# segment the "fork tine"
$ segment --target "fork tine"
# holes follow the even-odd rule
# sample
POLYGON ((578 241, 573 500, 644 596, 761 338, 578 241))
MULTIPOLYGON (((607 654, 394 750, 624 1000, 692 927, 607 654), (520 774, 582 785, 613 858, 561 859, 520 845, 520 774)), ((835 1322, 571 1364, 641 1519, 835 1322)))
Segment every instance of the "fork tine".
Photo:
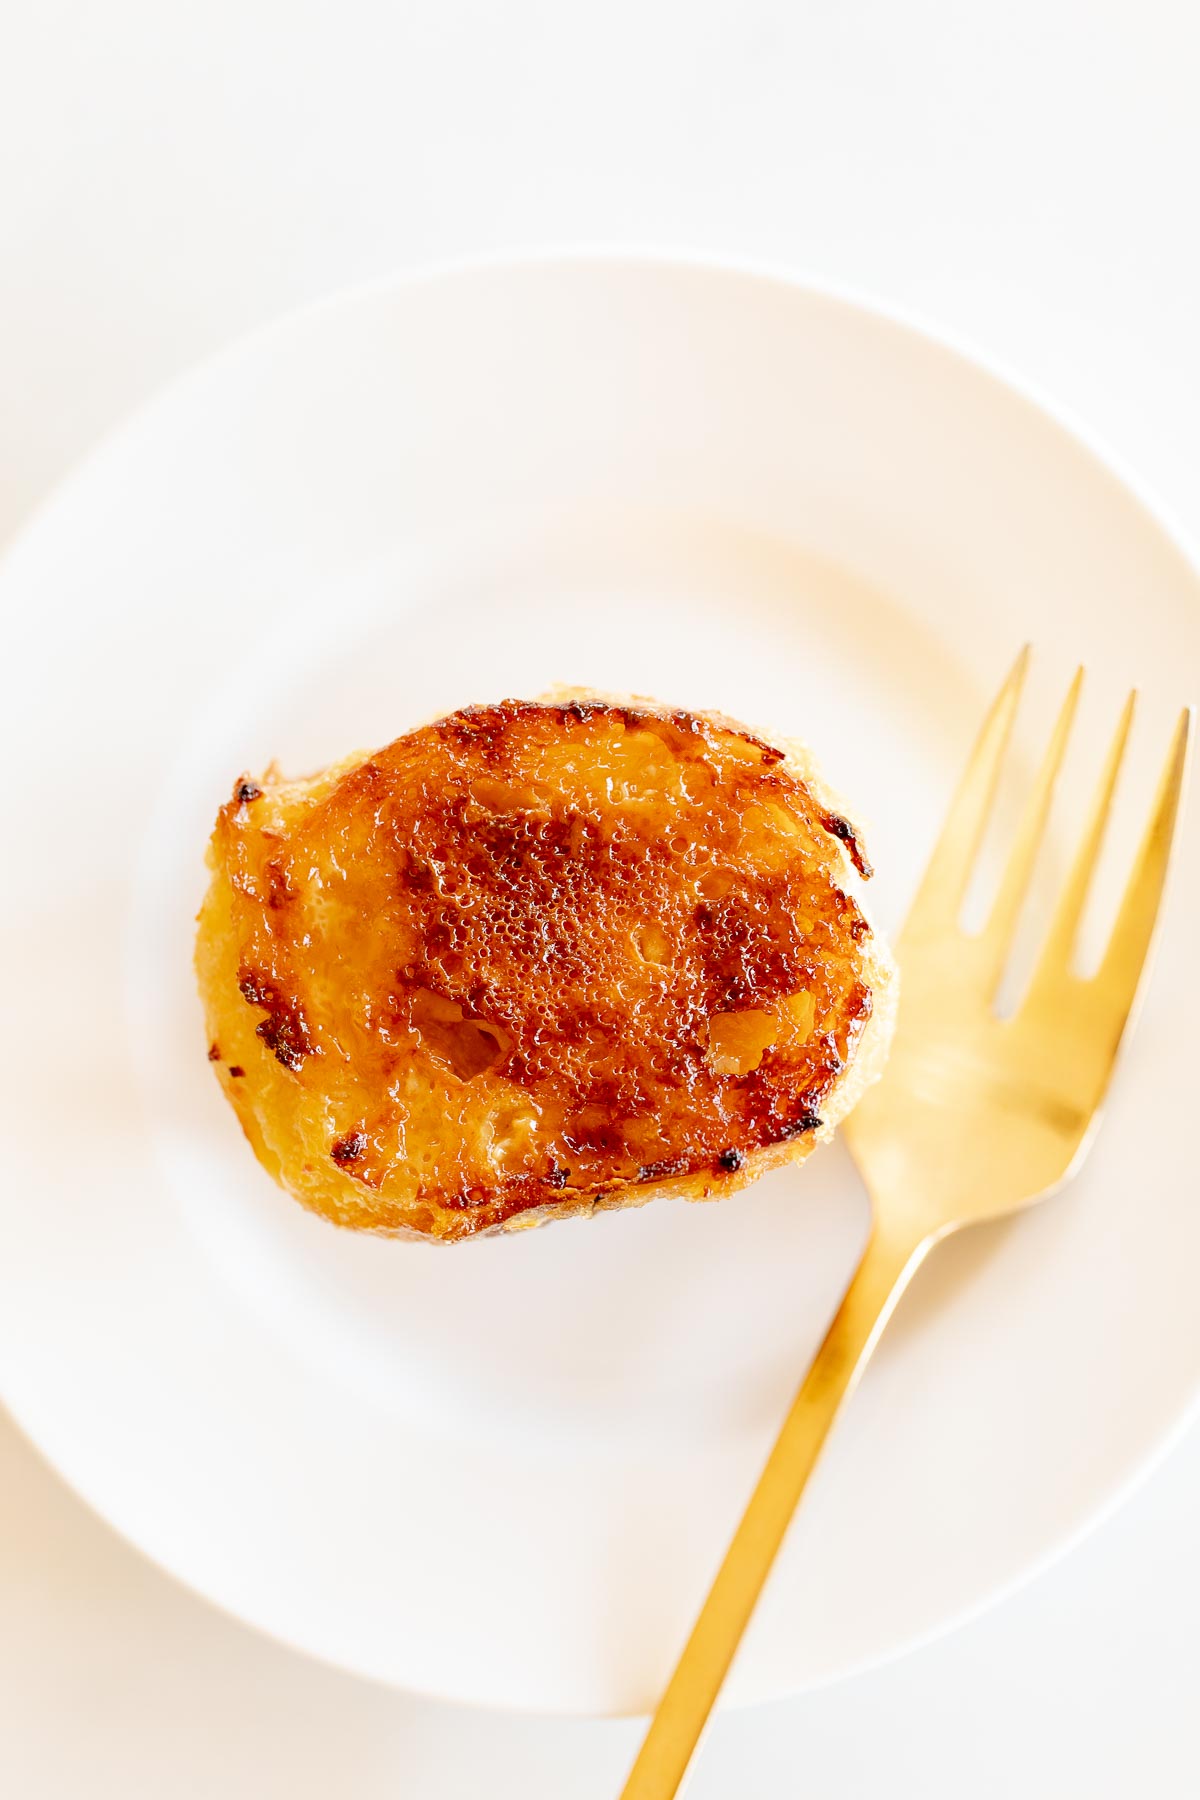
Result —
POLYGON ((1193 716, 1190 706, 1180 714, 1156 798, 1095 982, 1121 1011, 1122 1022, 1134 1003, 1142 971, 1153 939, 1170 860, 1181 801, 1193 716))
POLYGON ((992 804, 1003 756, 1009 740, 1030 657, 1030 646, 1025 644, 990 709, 973 748, 946 817, 945 823, 909 912, 904 932, 917 928, 943 931, 957 921, 965 890, 992 804))
POLYGON ((1097 787, 1090 814, 1071 869, 1051 920, 1033 978, 1033 986, 1061 977, 1069 971, 1080 923, 1104 841, 1118 779, 1131 729, 1137 697, 1134 689, 1126 699, 1097 787))
POLYGON ((1081 665, 1076 671, 1056 721, 1038 776, 1025 806, 1001 881, 979 943, 984 984, 990 998, 1002 975, 1048 818, 1058 775, 1066 750, 1085 673, 1081 665))

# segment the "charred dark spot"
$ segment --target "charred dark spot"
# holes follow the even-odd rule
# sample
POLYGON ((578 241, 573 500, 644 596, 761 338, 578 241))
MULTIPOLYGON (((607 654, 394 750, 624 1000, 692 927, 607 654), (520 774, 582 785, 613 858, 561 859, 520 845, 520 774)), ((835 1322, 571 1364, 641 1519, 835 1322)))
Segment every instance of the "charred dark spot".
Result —
POLYGON ((845 845, 855 869, 863 879, 869 879, 873 874, 873 868, 867 859, 853 827, 846 819, 836 814, 830 813, 822 816, 821 821, 823 827, 845 845))
POLYGON ((207 1054, 207 1057, 210 1062, 216 1062, 221 1060, 221 1054, 219 1044, 215 1041, 210 1044, 207 1054))
POLYGON ((256 1034, 271 1050, 281 1065, 294 1072, 299 1070, 307 1056, 316 1053, 301 1007, 295 999, 283 993, 259 971, 244 969, 239 973, 239 989, 247 1003, 265 1009, 269 1015, 256 1028, 256 1034))
POLYGON ((250 780, 242 780, 236 787, 236 798, 239 804, 247 804, 261 797, 263 790, 254 782, 250 780))
POLYGON ((336 1139, 331 1148, 331 1155, 334 1162, 341 1167, 354 1162, 361 1157, 367 1146, 367 1139, 361 1131, 355 1131, 336 1139))
POLYGON ((228 1072, 231 1078, 238 1079, 244 1078, 245 1074, 245 1069, 240 1065, 231 1065, 228 1072))
POLYGON ((300 1069, 307 1055, 311 1054, 313 1047, 301 1022, 291 1016, 279 1013, 260 1023, 255 1032, 272 1051, 280 1064, 295 1073, 300 1069))
POLYGON ((570 1172, 567 1168, 552 1164, 547 1177, 548 1185, 553 1189, 561 1189, 568 1183, 570 1172))
POLYGON ((716 1167, 723 1172, 735 1172, 741 1169, 745 1160, 744 1154, 737 1148, 731 1147, 720 1154, 716 1160, 716 1167))
POLYGON ((820 1128, 822 1121, 817 1114, 810 1112, 803 1112, 785 1125, 779 1133, 779 1141, 787 1140, 820 1128))
POLYGON ((648 1182, 689 1173, 691 1168, 691 1161, 685 1154, 672 1158, 664 1159, 643 1165, 638 1169, 638 1182, 648 1182))

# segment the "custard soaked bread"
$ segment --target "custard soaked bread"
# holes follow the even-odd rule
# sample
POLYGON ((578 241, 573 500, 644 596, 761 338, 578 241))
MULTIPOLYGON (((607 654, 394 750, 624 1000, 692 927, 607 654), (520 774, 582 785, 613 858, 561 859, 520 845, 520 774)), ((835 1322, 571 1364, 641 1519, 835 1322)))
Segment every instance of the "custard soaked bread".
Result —
POLYGON ((468 707, 304 781, 243 777, 219 815, 210 846, 211 885, 200 916, 197 962, 214 1067, 262 1164, 302 1203, 345 1227, 450 1240, 672 1194, 698 1199, 730 1192, 828 1136, 883 1064, 894 1011, 894 967, 847 888, 868 871, 859 844, 799 750, 768 742, 724 718, 566 690, 542 701, 468 707))

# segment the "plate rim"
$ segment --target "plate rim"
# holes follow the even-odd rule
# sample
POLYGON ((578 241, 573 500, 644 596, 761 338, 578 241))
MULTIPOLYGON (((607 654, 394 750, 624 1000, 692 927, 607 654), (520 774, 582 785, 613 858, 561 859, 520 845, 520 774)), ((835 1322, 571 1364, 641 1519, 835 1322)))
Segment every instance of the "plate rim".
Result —
POLYGON ((26 540, 90 472, 91 466, 139 429, 153 413, 177 396, 277 336, 348 304, 457 279, 491 274, 592 268, 728 276, 836 305, 886 324, 949 356, 1038 414, 1127 492, 1167 539, 1200 584, 1200 536, 1193 537, 1172 506, 1102 433, 1085 423, 1074 409, 1032 378, 961 333, 916 308, 892 301, 873 290, 771 260, 685 247, 652 247, 613 239, 542 245, 537 243, 484 252, 466 252, 391 271, 331 289, 265 317, 188 360, 100 430, 20 518, 0 548, 0 579, 10 559, 23 554, 26 540))
MULTIPOLYGON (((1168 504, 1110 442, 1039 384, 970 339, 922 313, 866 289, 776 262, 703 250, 601 241, 525 246, 452 256, 338 287, 268 316, 184 364, 101 431, 21 517, 0 549, 0 601, 7 576, 100 464, 185 394, 291 332, 358 303, 445 283, 498 275, 583 271, 731 277, 794 297, 827 303, 872 324, 889 326, 926 349, 940 352, 1032 414, 1127 496, 1179 559, 1200 591, 1200 545, 1168 504)), ((824 1688, 891 1663, 967 1625, 1035 1580, 1111 1518, 1159 1469, 1200 1418, 1200 1379, 1192 1397, 1129 1471, 1069 1528, 1010 1577, 924 1630, 809 1679, 799 1687, 789 1680, 751 1696, 723 1702, 730 1710, 824 1688)), ((7 1393, 0 1389, 0 1405, 33 1452, 111 1532, 181 1588, 244 1628, 317 1663, 391 1691, 515 1716, 612 1719, 645 1717, 642 1713, 496 1700, 388 1678, 247 1617, 191 1580, 147 1548, 92 1499, 85 1484, 68 1474, 7 1393)))

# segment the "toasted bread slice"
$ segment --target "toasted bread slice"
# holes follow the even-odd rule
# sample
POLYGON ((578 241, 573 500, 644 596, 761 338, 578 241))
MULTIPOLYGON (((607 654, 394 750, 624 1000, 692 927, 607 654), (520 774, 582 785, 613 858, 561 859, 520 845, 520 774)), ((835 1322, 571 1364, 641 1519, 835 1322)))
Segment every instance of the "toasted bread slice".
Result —
POLYGON ((219 814, 208 854, 213 878, 198 923, 197 965, 213 1065, 260 1161, 300 1202, 345 1227, 448 1241, 673 1194, 695 1199, 727 1194, 824 1139, 883 1065, 894 1013, 894 966, 848 889, 867 869, 858 841, 799 747, 773 743, 722 717, 667 709, 649 701, 564 689, 539 701, 468 707, 304 781, 242 777, 219 814))

